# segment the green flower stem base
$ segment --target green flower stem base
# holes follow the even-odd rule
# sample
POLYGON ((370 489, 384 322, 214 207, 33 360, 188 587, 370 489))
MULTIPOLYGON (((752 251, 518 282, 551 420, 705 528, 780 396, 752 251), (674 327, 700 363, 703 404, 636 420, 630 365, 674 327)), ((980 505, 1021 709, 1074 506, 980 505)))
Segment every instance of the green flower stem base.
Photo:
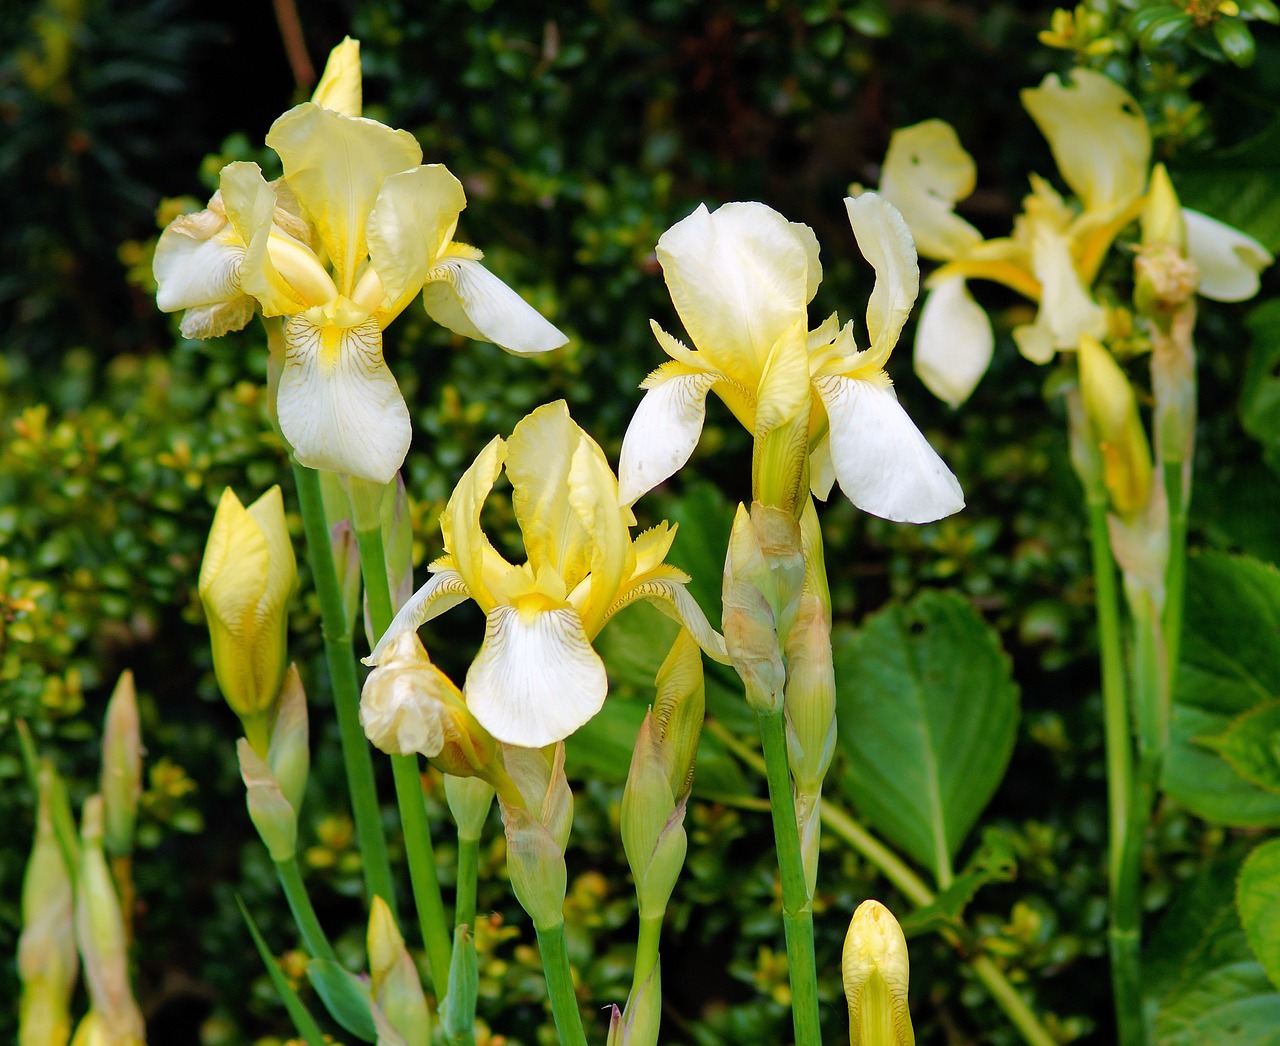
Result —
POLYGON ((586 1046, 587 1042, 576 1000, 563 923, 548 929, 536 928, 536 932, 553 1015, 561 1046, 586 1046))
MULTIPOLYGON (((910 900, 922 907, 933 903, 936 897, 924 881, 886 846, 848 813, 825 797, 820 808, 823 824, 872 864, 910 900)), ((959 952, 1029 1046, 1056 1046, 1056 1042, 999 967, 985 954, 974 955, 957 934, 943 933, 947 940, 959 952)), ((760 774, 765 774, 765 761, 717 721, 708 719, 704 729, 718 738, 748 766, 760 774)), ((750 809, 768 809, 768 804, 753 797, 721 797, 717 801, 750 809)))
POLYGON ((359 685, 344 604, 333 560, 327 524, 325 520, 318 473, 293 461, 293 472, 304 525, 312 574, 321 609, 324 645, 341 741, 341 746, 368 897, 380 896, 396 912, 395 894, 376 791, 372 759, 359 718, 359 685))
MULTIPOLYGON (((391 755, 391 761, 413 892, 424 945, 437 998, 443 998, 447 992, 451 958, 451 942, 442 900, 423 798, 417 755, 391 755)), ((394 615, 386 569, 385 553, 380 528, 357 529, 357 541, 373 633, 379 639, 390 624, 394 615)))
POLYGON ((758 714, 782 890, 784 924, 792 999, 793 1025, 797 1046, 821 1046, 822 1040, 819 1016, 811 902, 806 886, 788 764, 784 714, 779 712, 758 714))
POLYGON ((336 956, 319 922, 303 883, 297 861, 295 857, 276 863, 277 873, 295 922, 301 934, 307 950, 313 958, 337 961, 336 956))
POLYGON ((459 837, 457 863, 455 911, 455 926, 467 925, 474 932, 478 870, 479 846, 479 839, 466 839, 459 837))
POLYGON ((1188 511, 1188 492, 1184 487, 1184 463, 1167 461, 1162 464, 1169 515, 1169 556, 1166 574, 1166 591, 1162 622, 1166 653, 1168 676, 1172 689, 1180 657, 1180 646, 1185 587, 1188 511))
POLYGON ((641 916, 640 920, 633 974, 633 982, 629 999, 635 999, 645 982, 650 976, 657 964, 664 913, 653 916, 641 916))

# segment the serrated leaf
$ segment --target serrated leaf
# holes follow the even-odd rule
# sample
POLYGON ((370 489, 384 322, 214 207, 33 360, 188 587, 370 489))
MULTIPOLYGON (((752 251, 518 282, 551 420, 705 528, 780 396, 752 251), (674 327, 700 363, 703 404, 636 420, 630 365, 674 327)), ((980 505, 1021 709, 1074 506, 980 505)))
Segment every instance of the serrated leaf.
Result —
POLYGON ((1018 693, 1007 658, 995 633, 967 601, 954 593, 926 591, 906 606, 892 606, 870 617, 856 633, 837 634, 834 655, 838 694, 838 729, 847 767, 840 781, 846 794, 877 830, 941 878, 946 878, 953 858, 1002 779, 1014 746, 1018 713, 1018 693))
POLYGON ((286 1009, 295 1028, 308 1046, 325 1046, 325 1038, 319 1027, 278 966, 243 901, 237 896, 236 901, 258 952, 272 982, 286 1009))
POLYGON ((1236 902, 1239 915, 1251 948, 1274 986, 1280 987, 1280 839, 1273 839, 1257 847, 1244 862, 1237 881, 1236 902))
POLYGON ((1271 792, 1280 793, 1280 700, 1258 706, 1233 720, 1223 734, 1213 737, 1201 738, 1200 743, 1216 752, 1225 759, 1234 771, 1246 780, 1271 792))
POLYGON ((1179 166, 1171 173, 1182 204, 1221 220, 1256 238, 1274 255, 1280 247, 1280 194, 1275 193, 1275 172, 1280 162, 1280 119, 1255 137, 1230 148, 1201 155, 1179 166))
POLYGON ((1230 716, 1206 712, 1186 704, 1175 704, 1172 712, 1169 747, 1163 768, 1162 789, 1198 816, 1211 822, 1232 827, 1253 828, 1280 825, 1280 797, 1256 786, 1239 776, 1223 758, 1200 743, 1202 738, 1219 736, 1230 726, 1230 716))
POLYGON ((371 1011, 371 1000, 367 984, 336 962, 324 959, 311 959, 306 966, 307 976, 329 1013, 340 1026, 365 1042, 376 1042, 378 1033, 371 1011))
POLYGON ((1155 1024, 1155 1041, 1161 1046, 1280 1046, 1280 993, 1275 992, 1262 969, 1256 962, 1243 962, 1215 970, 1193 983, 1188 983, 1183 994, 1169 1000, 1158 1012, 1155 1024))

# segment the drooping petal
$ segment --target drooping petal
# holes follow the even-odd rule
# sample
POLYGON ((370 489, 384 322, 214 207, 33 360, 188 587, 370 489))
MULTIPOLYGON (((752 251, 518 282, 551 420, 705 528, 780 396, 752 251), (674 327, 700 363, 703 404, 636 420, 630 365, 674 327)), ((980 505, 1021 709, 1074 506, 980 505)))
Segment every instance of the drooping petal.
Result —
POLYGON ((185 338, 196 340, 219 337, 229 332, 243 329, 253 317, 255 309, 255 300, 245 294, 230 301, 190 308, 184 312, 179 329, 185 338))
POLYGON ((989 366, 994 348, 994 336, 989 317, 969 294, 964 277, 955 277, 939 283, 926 297, 917 328, 914 349, 914 369, 927 388, 950 406, 957 407, 969 397, 989 366))
POLYGON ((451 257, 432 268, 423 291, 423 305, 432 319, 456 333, 474 340, 491 342, 517 356, 528 356, 552 350, 567 343, 568 338, 501 280, 473 258, 451 257))
POLYGON ((514 606, 496 606, 487 616, 485 640, 467 675, 465 690, 468 706, 477 720, 498 740, 524 747, 542 747, 567 737, 599 711, 608 692, 605 666, 590 644, 577 613, 569 607, 524 613, 514 606))
POLYGON ((444 543, 472 598, 487 613, 497 601, 493 593, 493 584, 499 574, 510 570, 510 565, 503 561, 480 528, 480 513, 506 458, 506 442, 496 435, 462 476, 451 495, 441 518, 441 526, 444 543))
POLYGON ((320 326, 301 314, 290 319, 285 328, 286 360, 279 387, 277 408, 281 428, 300 465, 360 477, 379 483, 390 483, 403 461, 412 438, 408 411, 395 380, 383 357, 381 331, 373 320, 352 327, 320 326))
POLYGON ((335 280, 341 293, 351 296, 358 270, 368 255, 366 233, 369 216, 384 182, 392 175, 419 166, 422 156, 420 147, 412 135, 371 120, 343 115, 310 102, 295 107, 277 119, 266 136, 266 144, 280 154, 286 179, 316 227, 333 265, 335 280))
POLYGON ((1104 74, 1076 67, 1065 84, 1049 73, 1039 87, 1021 91, 1022 103, 1047 139, 1062 177, 1083 202, 1087 211, 1110 211, 1124 209, 1144 192, 1150 164, 1151 140, 1148 124, 1131 95, 1104 74))
POLYGON ((1197 211, 1183 208, 1187 237, 1187 254, 1200 271, 1199 294, 1217 301, 1231 302, 1247 300, 1255 296, 1259 288, 1258 274, 1275 260, 1260 242, 1230 226, 1197 211))
POLYGON ((814 381, 829 417, 832 460, 840 486, 854 505, 870 513, 896 522, 926 523, 951 515, 965 505, 959 483, 902 408, 890 386, 832 375, 814 381))
POLYGON ((916 251, 908 226, 894 206, 877 194, 868 192, 859 197, 845 199, 846 210, 860 250, 876 271, 876 280, 866 313, 867 326, 872 343, 868 362, 881 367, 891 353, 918 294, 919 286, 919 269, 916 251))
POLYGON ((880 193, 901 212, 909 227, 920 255, 939 260, 949 260, 965 253, 982 241, 982 236, 972 225, 954 213, 955 204, 972 193, 976 183, 976 166, 971 156, 963 149, 953 128, 944 121, 933 119, 893 132, 885 158, 880 179, 880 193))
POLYGON ((433 572, 426 583, 415 592, 394 617, 384 634, 363 663, 370 666, 378 665, 390 649, 393 642, 404 633, 418 630, 422 625, 471 597, 463 576, 456 570, 447 568, 433 572))
POLYGON ((441 164, 420 166, 389 177, 382 187, 369 218, 367 233, 371 261, 388 300, 385 310, 391 317, 399 314, 419 292, 456 226, 459 214, 467 205, 463 185, 441 164))
POLYGON ((718 663, 728 664, 729 660, 723 636, 713 628, 702 609, 687 589, 688 576, 676 568, 666 565, 637 580, 623 590, 608 611, 606 621, 632 602, 642 599, 649 601, 667 616, 683 625, 706 654, 718 663))
POLYGON ((674 305, 695 346, 718 369, 754 389, 772 346, 797 320, 803 320, 820 276, 815 239, 810 229, 788 222, 782 215, 761 203, 729 203, 710 213, 704 205, 666 231, 659 239, 656 250, 674 305))
POLYGON ((170 224, 161 235, 157 243, 153 263, 153 271, 157 284, 157 306, 166 313, 232 302, 244 296, 240 282, 240 270, 245 248, 232 227, 224 219, 216 233, 204 236, 195 222, 184 222, 180 219, 170 224))
POLYGON ((619 460, 619 501, 627 507, 683 467, 696 448, 705 420, 707 392, 722 376, 714 372, 698 371, 674 361, 657 369, 644 382, 646 391, 631 420, 624 437, 619 460))
POLYGON ((1106 311, 1093 300, 1076 271, 1066 237, 1044 223, 1036 223, 1032 233, 1033 268, 1042 288, 1039 317, 1036 322, 1049 330, 1056 349, 1074 349, 1082 335, 1101 336, 1106 328, 1106 311))
POLYGON ((360 117, 362 112, 362 82, 359 41, 346 36, 342 42, 331 50, 321 77, 313 93, 311 101, 324 108, 352 117, 360 117))

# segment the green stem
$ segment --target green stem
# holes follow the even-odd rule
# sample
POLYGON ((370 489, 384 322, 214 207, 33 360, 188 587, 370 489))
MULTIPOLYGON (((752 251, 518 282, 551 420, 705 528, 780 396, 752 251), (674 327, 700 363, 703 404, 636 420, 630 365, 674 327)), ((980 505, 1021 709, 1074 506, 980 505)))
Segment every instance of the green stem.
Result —
POLYGON ((586 1046, 586 1039, 577 1002, 568 955, 563 921, 554 927, 546 929, 536 928, 542 963, 553 1014, 561 1046, 586 1046))
POLYGON ((971 968, 1012 1023, 1030 1046, 1057 1046, 1058 1041, 1043 1026, 1034 1012, 995 963, 986 954, 979 954, 968 959, 971 968))
POLYGON ((1171 688, 1175 679, 1180 656, 1180 647, 1185 589, 1188 511, 1188 501, 1184 487, 1184 462, 1165 461, 1163 467, 1164 478, 1169 515, 1169 556, 1166 573, 1166 590, 1162 621, 1163 635, 1166 646, 1167 673, 1171 688))
MULTIPOLYGON (((422 937, 437 998, 443 998, 447 992, 451 958, 451 940, 442 899, 423 797, 418 757, 411 755, 390 755, 412 887, 422 937)), ((386 569, 385 554, 380 526, 356 530, 362 573, 375 641, 384 634, 394 615, 386 569)))
POLYGON ((665 912, 654 915, 640 917, 635 960, 633 970, 633 982, 629 998, 636 999, 641 989, 652 973, 658 962, 662 926, 665 912))
POLYGON ((321 609, 323 638, 339 728, 342 751, 368 897, 381 896, 395 912, 396 906, 389 859, 377 797, 372 760, 359 717, 359 685, 344 604, 332 553, 320 490, 319 473, 293 461, 293 471, 304 525, 312 574, 321 609))
POLYGON ((803 866, 788 763, 784 716, 780 711, 758 714, 777 854, 782 886, 783 916, 792 997, 793 1025, 797 1046, 822 1046, 813 938, 812 903, 808 894, 803 866))
POLYGON ((459 837, 458 842, 455 911, 455 926, 467 925, 474 932, 478 871, 479 839, 466 839, 459 837))
POLYGON ((336 956, 318 920, 302 880, 296 857, 292 857, 287 860, 276 863, 277 873, 287 901, 308 952, 313 958, 337 961, 336 956))

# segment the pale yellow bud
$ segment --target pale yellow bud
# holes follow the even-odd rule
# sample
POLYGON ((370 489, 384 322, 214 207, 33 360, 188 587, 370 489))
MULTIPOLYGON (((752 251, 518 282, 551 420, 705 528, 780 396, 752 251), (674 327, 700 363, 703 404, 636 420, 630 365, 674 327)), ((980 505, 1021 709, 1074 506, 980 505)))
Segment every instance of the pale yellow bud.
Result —
POLYGON ((142 759, 139 716, 132 673, 127 670, 121 674, 108 705, 104 726, 100 791, 103 797, 105 817, 105 846, 108 853, 119 857, 131 852, 138 799, 141 793, 142 759))
POLYGON ((1142 247, 1168 246, 1174 248, 1180 255, 1186 252, 1186 225, 1181 205, 1166 168, 1163 164, 1158 164, 1153 168, 1148 191, 1141 217, 1142 247))
POLYGON ((908 1005, 909 960, 906 942, 901 928, 889 910, 878 901, 866 900, 858 907, 851 921, 843 949, 842 968, 844 987, 849 1009, 851 1046, 914 1046, 915 1041, 908 1005))
POLYGON ((242 738, 236 744, 242 778, 246 787, 246 801, 250 817, 273 861, 279 864, 292 858, 296 852, 297 812, 285 796, 278 781, 267 762, 258 756, 246 739, 242 738))
POLYGON ((1102 458, 1104 480, 1114 508, 1121 517, 1128 518, 1146 509, 1150 498, 1153 478, 1153 465, 1148 440, 1139 415, 1135 396, 1129 381, 1111 353, 1093 338, 1085 336, 1080 339, 1078 356, 1081 390, 1087 415, 1102 458))
POLYGON ((274 486, 246 510, 229 487, 223 492, 207 542, 198 585, 209 627, 216 676, 226 701, 242 719, 249 740, 260 753, 266 751, 268 726, 286 665, 288 605, 297 583, 296 562, 287 529, 280 489, 274 486))
POLYGON ((567 884, 567 872, 564 855, 572 822, 573 800, 564 771, 564 743, 558 741, 553 748, 542 750, 503 745, 503 761, 518 792, 518 798, 498 792, 507 845, 507 864, 513 891, 538 930, 549 930, 563 923, 563 907, 567 884))
POLYGON ((381 897, 375 896, 371 907, 367 938, 370 972, 370 990, 373 1002, 387 1023, 399 1036, 407 1046, 429 1046, 431 1039, 431 1017, 418 973, 389 907, 381 897))
POLYGON ((494 785, 479 777, 461 777, 446 773, 444 780, 446 800, 455 821, 459 840, 472 841, 479 840, 495 795, 494 785))
POLYGON ((358 117, 362 115, 362 82, 359 41, 347 37, 331 51, 324 70, 310 100, 316 104, 347 116, 358 117))

